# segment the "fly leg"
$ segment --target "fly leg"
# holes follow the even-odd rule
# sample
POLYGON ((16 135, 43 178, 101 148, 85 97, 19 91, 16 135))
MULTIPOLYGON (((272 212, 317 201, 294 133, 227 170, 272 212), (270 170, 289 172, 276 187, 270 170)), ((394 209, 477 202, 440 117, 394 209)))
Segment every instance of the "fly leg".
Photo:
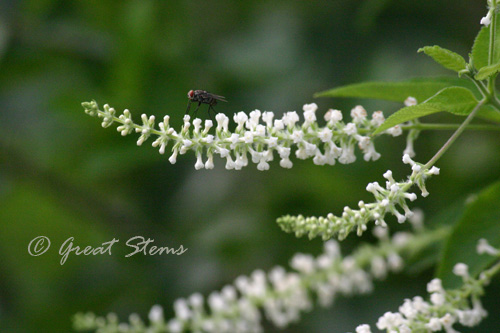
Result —
POLYGON ((212 105, 209 105, 208 112, 208 114, 213 123, 215 123, 212 115, 210 112, 212 110, 213 113, 216 114, 215 110, 212 105))
POLYGON ((185 114, 188 114, 190 109, 191 104, 191 100, 188 100, 188 102, 187 109, 185 114))
POLYGON ((193 119, 194 119, 199 108, 202 103, 203 102, 199 102, 197 107, 193 114, 193 119))

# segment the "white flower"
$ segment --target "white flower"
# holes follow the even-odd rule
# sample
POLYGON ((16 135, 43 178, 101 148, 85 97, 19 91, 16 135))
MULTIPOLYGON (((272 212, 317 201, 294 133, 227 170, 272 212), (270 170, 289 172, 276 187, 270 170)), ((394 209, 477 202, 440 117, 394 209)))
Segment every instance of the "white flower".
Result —
POLYGON ((373 111, 372 117, 371 124, 377 127, 379 127, 385 120, 385 118, 382 111, 375 111, 374 113, 373 111))
POLYGON ((456 321, 454 315, 453 317, 450 313, 446 313, 440 320, 444 328, 447 333, 458 333, 457 331, 452 328, 452 326, 455 322, 456 321))
POLYGON ((445 297, 444 293, 438 292, 434 292, 436 293, 432 293, 430 299, 433 304, 436 305, 440 306, 444 304, 446 300, 445 297))
POLYGON ((394 252, 394 253, 389 254, 387 258, 387 262, 390 269, 395 272, 399 271, 403 268, 404 262, 402 258, 398 254, 394 252))
POLYGON ((410 96, 404 101, 404 105, 407 106, 413 106, 418 104, 416 98, 410 96))
POLYGON ((203 163, 201 154, 198 154, 197 156, 197 160, 195 164, 195 169, 197 170, 201 169, 205 167, 205 164, 203 163))
POLYGON ((462 263, 458 263, 454 266, 453 271, 454 274, 463 278, 469 278, 468 267, 466 264, 462 263))
POLYGON ((189 304, 194 308, 198 308, 202 307, 203 303, 203 296, 199 293, 193 293, 188 299, 189 304))
POLYGON ((371 333, 371 331, 370 326, 366 324, 361 324, 363 325, 359 325, 356 329, 356 333, 371 333))
POLYGON ((344 146, 343 148, 342 146, 341 154, 338 160, 339 160, 340 163, 344 164, 348 164, 354 162, 356 159, 356 157, 354 153, 354 146, 344 146))
POLYGON ((255 110, 250 112, 248 122, 247 120, 246 125, 247 129, 253 130, 259 123, 260 118, 261 114, 260 110, 255 110))
POLYGON ((379 318, 376 325, 378 329, 382 330, 385 329, 389 330, 399 326, 405 324, 405 319, 398 313, 386 312, 383 317, 379 318))
POLYGON ((371 271, 374 276, 378 279, 383 279, 386 277, 387 273, 387 266, 385 260, 381 257, 377 256, 373 258, 372 257, 371 266, 371 271))
POLYGON ((316 117, 315 113, 318 108, 318 107, 315 102, 311 104, 305 104, 303 107, 305 123, 305 125, 308 125, 316 121, 316 117))
POLYGON ((326 127, 325 128, 318 132, 318 138, 320 138, 322 142, 327 142, 331 140, 333 135, 332 130, 326 127))
POLYGON ((443 288, 441 279, 437 278, 436 278, 432 280, 427 284, 427 292, 432 293, 438 292, 439 293, 443 292, 444 290, 443 288))
POLYGON ((252 132, 250 131, 246 131, 244 135, 244 139, 243 137, 244 142, 248 144, 248 143, 252 143, 254 140, 254 136, 252 132))
POLYGON ((233 118, 235 122, 236 123, 240 126, 242 127, 247 120, 248 120, 248 116, 242 111, 241 111, 236 114, 235 114, 233 118))
MULTIPOLYGON (((387 239, 389 234, 388 229, 380 226, 376 226, 372 231, 373 235, 379 239, 387 239)), ((369 184, 367 187, 368 190, 368 187, 373 184, 369 184)))
POLYGON ((411 333, 413 332, 407 325, 403 324, 398 327, 399 331, 399 333, 411 333))
POLYGON ((434 332, 435 331, 440 331, 442 328, 441 322, 439 318, 431 318, 428 324, 425 325, 428 329, 434 332))
POLYGON ((176 163, 176 159, 178 154, 178 150, 176 149, 175 148, 172 154, 169 159, 169 161, 171 164, 175 164, 176 163))
POLYGON ((299 117, 297 113, 295 111, 291 111, 286 113, 285 114, 283 117, 283 121, 284 125, 291 128, 295 126, 295 124, 299 121, 299 117))
POLYGON ((306 273, 311 273, 314 269, 314 261, 312 256, 299 253, 293 257, 291 261, 290 266, 298 271, 306 273))
POLYGON ((181 321, 176 319, 173 319, 169 321, 168 326, 169 331, 175 333, 179 333, 183 331, 183 326, 181 321))
POLYGON ((325 115, 324 118, 326 121, 332 124, 334 124, 341 121, 343 118, 342 112, 338 110, 330 109, 329 109, 325 115))
POLYGON ((418 309, 414 306, 413 301, 409 299, 405 299, 404 303, 399 308, 399 312, 405 316, 406 318, 411 319, 415 318, 418 314, 419 313, 418 309))
POLYGON ((163 313, 163 308, 159 305, 154 305, 151 309, 149 313, 148 317, 151 322, 161 322, 164 320, 163 313))
POLYGON ((207 300, 209 307, 210 305, 211 310, 213 313, 222 312, 226 309, 226 304, 224 300, 218 292, 213 292, 208 296, 207 300))
POLYGON ((400 126, 399 125, 395 125, 397 126, 392 127, 385 131, 387 133, 393 136, 394 137, 398 136, 402 134, 402 130, 400 126))
POLYGON ((176 317, 181 320, 186 320, 190 318, 191 314, 191 312, 186 301, 187 300, 180 298, 182 299, 177 299, 174 303, 174 309, 176 317))
POLYGON ((486 16, 481 19, 480 24, 485 26, 487 27, 491 24, 492 14, 493 11, 491 10, 489 10, 486 16))
POLYGON ((205 167, 205 169, 209 170, 214 168, 214 165, 213 156, 214 155, 210 154, 208 156, 207 162, 206 160, 204 167, 205 167))
POLYGON ((500 251, 489 244, 487 240, 483 238, 479 240, 479 241, 476 248, 478 254, 483 254, 485 253, 490 255, 497 256, 500 254, 500 251))
POLYGON ((357 129, 355 124, 353 123, 348 123, 344 128, 343 132, 344 131, 347 135, 355 135, 357 133, 357 129))
POLYGON ((360 123, 367 118, 367 113, 365 109, 360 105, 358 105, 351 110, 351 116, 353 120, 354 123, 360 123))
POLYGON ((229 119, 226 115, 222 113, 218 113, 215 118, 217 122, 217 129, 220 130, 227 131, 228 129, 228 125, 229 119))
POLYGON ((270 111, 266 111, 262 113, 262 120, 265 122, 267 127, 272 127, 274 115, 274 113, 270 111))
POLYGON ((304 134, 302 130, 295 130, 292 134, 291 139, 292 137, 293 142, 297 144, 298 143, 302 142, 304 134))

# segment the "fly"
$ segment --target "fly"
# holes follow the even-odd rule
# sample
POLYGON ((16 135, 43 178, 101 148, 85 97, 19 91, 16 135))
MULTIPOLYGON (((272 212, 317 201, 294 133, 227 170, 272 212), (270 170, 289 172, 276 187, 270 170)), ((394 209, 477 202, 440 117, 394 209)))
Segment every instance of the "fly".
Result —
POLYGON ((188 114, 191 106, 191 102, 196 102, 199 104, 193 114, 193 118, 201 105, 202 104, 207 104, 209 105, 208 109, 208 113, 211 119, 210 109, 215 113, 214 107, 217 103, 217 101, 221 101, 226 102, 225 97, 209 93, 207 91, 199 90, 190 90, 187 95, 188 95, 188 104, 186 114, 188 114))

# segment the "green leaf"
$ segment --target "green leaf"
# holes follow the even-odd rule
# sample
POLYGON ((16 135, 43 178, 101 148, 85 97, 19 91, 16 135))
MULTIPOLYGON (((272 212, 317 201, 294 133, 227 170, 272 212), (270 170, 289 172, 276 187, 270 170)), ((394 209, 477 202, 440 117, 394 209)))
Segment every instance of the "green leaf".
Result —
POLYGON ((390 128, 408 121, 411 120, 435 113, 443 111, 440 105, 429 103, 424 103, 422 104, 418 104, 413 106, 405 107, 396 112, 387 118, 383 124, 373 132, 373 135, 378 134, 390 128))
POLYGON ((492 121, 498 123, 500 123, 500 112, 496 109, 490 105, 485 105, 480 108, 480 109, 477 115, 478 118, 481 118, 485 120, 492 121))
POLYGON ((408 80, 396 82, 378 81, 367 82, 339 87, 329 90, 321 92, 315 94, 314 97, 348 97, 376 99, 402 102, 410 96, 414 97, 420 102, 424 101, 437 93, 444 88, 454 86, 458 86, 467 88, 475 93, 477 98, 480 98, 480 93, 472 82, 454 77, 428 77, 426 78, 415 78, 408 80))
POLYGON ((479 32, 475 39, 472 49, 471 56, 473 65, 476 69, 480 69, 483 67, 488 65, 488 59, 489 37, 489 27, 483 27, 479 32))
POLYGON ((458 72, 466 68, 466 62, 463 57, 456 53, 446 49, 442 48, 436 45, 434 46, 427 46, 419 49, 418 52, 423 52, 434 59, 438 63, 444 67, 451 70, 458 72))
POLYGON ((466 115, 471 112, 478 102, 471 91, 462 87, 449 87, 443 89, 423 103, 403 108, 390 116, 373 134, 378 134, 396 125, 431 114, 444 111, 459 115, 466 115))
MULTIPOLYGON (((471 56, 474 67, 478 70, 488 65, 488 55, 489 45, 490 31, 490 27, 483 27, 478 34, 475 39, 472 49, 471 56)), ((499 15, 496 15, 497 23, 496 21, 495 44, 494 57, 492 63, 493 64, 500 62, 500 20, 499 15)))
POLYGON ((475 275, 482 271, 490 264, 498 259, 492 256, 484 254, 482 255, 477 254, 476 249, 478 239, 485 238, 492 246, 500 248, 500 208, 498 204, 500 201, 500 182, 498 181, 479 193, 468 205, 462 217, 456 225, 446 243, 438 270, 437 276, 442 279, 447 288, 452 288, 461 284, 460 279, 453 275, 452 270, 455 264, 461 262, 467 264, 471 275, 475 275))
POLYGON ((483 80, 499 72, 500 70, 500 63, 497 63, 492 65, 483 67, 479 70, 475 76, 475 79, 478 80, 483 80))

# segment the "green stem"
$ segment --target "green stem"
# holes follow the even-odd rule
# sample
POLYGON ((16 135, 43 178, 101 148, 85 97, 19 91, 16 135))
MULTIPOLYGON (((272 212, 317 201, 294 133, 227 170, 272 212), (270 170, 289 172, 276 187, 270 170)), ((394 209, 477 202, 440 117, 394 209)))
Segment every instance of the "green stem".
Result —
POLYGON ((428 169, 442 156, 465 129, 469 123, 470 123, 481 107, 487 100, 483 100, 479 102, 465 120, 435 155, 426 163, 425 167, 428 169))
MULTIPOLYGON (((461 124, 455 124, 423 123, 411 125, 403 125, 400 127, 404 130, 409 130, 413 129, 420 130, 454 130, 460 127, 461 124)), ((472 124, 467 126, 466 130, 474 130, 495 131, 500 131, 500 125, 476 124, 472 124)))
POLYGON ((492 94, 489 101, 490 105, 496 108, 496 110, 500 112, 500 102, 497 97, 496 94, 495 89, 492 93, 492 94))
POLYGON ((497 263, 484 272, 485 279, 486 281, 490 279, 494 276, 500 272, 500 262, 497 262, 497 263))
POLYGON ((474 83, 476 87, 479 91, 482 94, 483 98, 487 98, 489 95, 488 89, 487 88, 482 81, 477 81, 473 76, 469 74, 465 74, 465 77, 474 83))
MULTIPOLYGON (((113 121, 121 124, 125 124, 125 121, 115 116, 113 116, 113 121)), ((155 129, 151 129, 150 132, 151 133, 159 136, 162 135, 162 132, 155 129)), ((142 126, 135 123, 132 123, 133 127, 137 129, 142 129, 142 126)), ((103 111, 99 110, 98 110, 99 114, 104 115, 106 114, 103 111)))
MULTIPOLYGON (((490 28, 489 44, 488 61, 488 65, 492 65, 494 63, 495 51, 495 45, 496 23, 497 25, 496 18, 496 11, 497 1, 494 1, 494 7, 495 8, 491 9, 492 13, 490 28)), ((488 88, 489 96, 495 96, 495 82, 496 74, 488 79, 488 88)))

